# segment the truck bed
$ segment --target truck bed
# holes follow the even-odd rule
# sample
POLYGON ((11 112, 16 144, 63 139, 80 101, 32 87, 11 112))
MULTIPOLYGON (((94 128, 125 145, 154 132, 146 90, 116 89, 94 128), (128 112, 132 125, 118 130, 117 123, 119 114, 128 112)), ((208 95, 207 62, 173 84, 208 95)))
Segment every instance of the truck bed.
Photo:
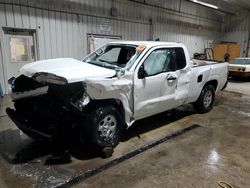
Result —
POLYGON ((227 81, 228 69, 224 68, 228 66, 228 63, 224 62, 211 61, 203 60, 199 60, 193 59, 191 63, 191 81, 189 91, 189 95, 187 103, 191 103, 197 100, 202 89, 207 82, 212 81, 217 81, 217 87, 215 88, 215 92, 222 90, 225 85, 227 81))
POLYGON ((208 60, 202 60, 196 59, 192 59, 191 66, 191 68, 195 68, 196 67, 209 65, 221 63, 225 63, 222 61, 208 60))

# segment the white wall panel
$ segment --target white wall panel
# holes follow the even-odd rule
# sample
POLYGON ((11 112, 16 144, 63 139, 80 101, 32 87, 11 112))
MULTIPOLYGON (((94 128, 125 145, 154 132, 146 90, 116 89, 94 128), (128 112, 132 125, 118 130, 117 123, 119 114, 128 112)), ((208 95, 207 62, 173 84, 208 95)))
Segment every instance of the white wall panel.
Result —
POLYGON ((62 29, 62 23, 61 14, 58 12, 56 12, 55 15, 55 26, 56 42, 56 49, 57 53, 56 57, 63 57, 63 41, 62 32, 63 34, 62 29))
MULTIPOLYGON (((232 31, 230 32, 226 32, 222 38, 222 41, 234 42, 238 42, 236 43, 240 44, 241 52, 240 56, 244 57, 246 56, 247 44, 249 36, 249 31, 232 31)), ((250 55, 249 53, 248 55, 250 55)))
POLYGON ((72 24, 73 26, 72 21, 72 14, 67 14, 67 25, 66 23, 67 29, 67 36, 68 44, 67 42, 68 46, 67 45, 68 50, 67 48, 68 53, 67 53, 69 57, 73 57, 73 45, 76 45, 74 44, 73 43, 73 31, 72 24))
POLYGON ((45 36, 43 22, 43 13, 41 9, 37 9, 35 10, 37 29, 37 33, 38 49, 39 49, 38 52, 39 59, 44 59, 46 58, 45 51, 45 36))
POLYGON ((14 27, 15 26, 14 22, 14 18, 13 7, 12 5, 6 4, 5 7, 6 24, 6 26, 10 27, 14 27))
POLYGON ((55 12, 53 11, 49 11, 49 22, 50 36, 51 52, 51 57, 54 58, 58 57, 58 52, 57 39, 57 35, 61 32, 57 32, 56 27, 55 12))
POLYGON ((21 7, 18 5, 13 5, 13 13, 14 17, 15 27, 20 28, 22 28, 22 17, 20 16, 21 14, 21 7))
MULTIPOLYGON (((2 71, 4 67, 3 62, 3 57, 2 50, 1 50, 3 47, 2 43, 3 41, 1 36, 0 41, 0 83, 3 90, 5 88, 4 81, 4 72, 2 71)), ((4 11, 0 11, 0 25, 6 25, 5 14, 5 12, 4 11)), ((4 10, 4 5, 2 4, 0 4, 0 10, 4 10)), ((2 35, 2 31, 0 31, 0 36, 2 35)))
POLYGON ((45 55, 46 60, 48 58, 52 58, 51 40, 51 32, 50 28, 49 15, 49 11, 45 10, 42 11, 43 19, 44 39, 45 55))
POLYGON ((82 58, 87 52, 87 33, 111 35, 117 35, 122 36, 122 39, 129 40, 146 40, 150 38, 150 19, 153 19, 153 28, 154 38, 160 38, 161 40, 182 42, 187 45, 191 52, 199 52, 203 51, 203 46, 204 40, 216 38, 221 26, 220 22, 213 20, 212 10, 182 0, 178 1, 174 0, 169 1, 159 0, 153 1, 147 0, 147 2, 173 10, 165 10, 161 8, 152 7, 123 0, 112 1, 110 0, 87 0, 83 1, 79 0, 70 1, 62 0, 21 0, 5 1, 1 0, 0 3, 0 26, 31 28, 36 29, 38 38, 39 51, 40 59, 62 57, 69 57, 82 58), (111 23, 111 31, 100 31, 100 25, 103 19, 111 23), (111 6, 115 7, 118 13, 118 17, 110 17, 110 10, 111 6), (201 26, 201 30, 197 29, 201 26), (11 1, 14 5, 10 4, 11 1))
POLYGON ((83 51, 83 55, 79 56, 82 58, 87 55, 87 16, 83 16, 82 25, 83 32, 81 36, 80 34, 81 39, 80 37, 80 41, 82 41, 81 44, 83 47, 81 50, 82 53, 83 51))
MULTIPOLYGON (((249 12, 246 12, 242 11, 236 16, 227 18, 224 27, 224 33, 222 37, 221 38, 222 41, 237 42, 239 45, 240 43, 241 51, 241 56, 244 57, 245 57, 247 53, 246 52, 247 50, 248 40, 250 40, 249 36, 250 28, 250 17, 249 12)), ((249 52, 248 55, 249 56, 250 56, 249 52)))
MULTIPOLYGON (((30 26, 29 18, 30 19, 29 11, 28 7, 24 6, 21 6, 21 12, 22 26, 24 28, 29 28, 30 26)), ((23 1, 23 4, 28 2, 26 1, 28 0, 20 0, 21 2, 23 1)))
POLYGON ((68 30, 67 19, 67 15, 66 13, 62 13, 61 16, 62 20, 61 18, 61 24, 62 30, 61 28, 62 42, 63 56, 61 57, 66 57, 70 56, 67 54, 69 54, 68 49, 69 46, 68 41, 68 30))

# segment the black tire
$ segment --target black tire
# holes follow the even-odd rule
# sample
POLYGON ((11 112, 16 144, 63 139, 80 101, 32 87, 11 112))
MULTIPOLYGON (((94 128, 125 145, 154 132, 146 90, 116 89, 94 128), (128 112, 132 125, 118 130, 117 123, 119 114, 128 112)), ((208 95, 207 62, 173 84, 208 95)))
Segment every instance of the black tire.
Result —
POLYGON ((215 90, 213 86, 211 85, 205 85, 201 92, 200 96, 199 97, 196 102, 193 103, 194 109, 199 113, 205 113, 209 112, 212 108, 214 101, 215 94, 215 90))
POLYGON ((123 132, 124 128, 124 122, 122 117, 118 110, 115 107, 111 106, 102 106, 93 111, 89 117, 86 124, 84 125, 83 134, 82 134, 84 138, 82 138, 86 143, 98 149, 108 147, 112 147, 114 148, 119 142, 123 132))

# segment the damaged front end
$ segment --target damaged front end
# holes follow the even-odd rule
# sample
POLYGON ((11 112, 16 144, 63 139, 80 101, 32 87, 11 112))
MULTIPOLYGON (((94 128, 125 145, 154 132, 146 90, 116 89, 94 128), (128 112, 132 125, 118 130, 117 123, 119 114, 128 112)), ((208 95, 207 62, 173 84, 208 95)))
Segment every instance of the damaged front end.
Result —
POLYGON ((90 101, 90 97, 86 94, 83 82, 69 83, 64 79, 47 73, 39 73, 41 74, 36 74, 31 78, 22 75, 17 78, 12 80, 12 94, 11 94, 14 104, 15 109, 6 108, 6 111, 9 116, 18 127, 20 129, 29 136, 37 140, 52 139, 57 136, 61 136, 62 133, 76 127, 77 120, 83 115, 83 109, 90 101))

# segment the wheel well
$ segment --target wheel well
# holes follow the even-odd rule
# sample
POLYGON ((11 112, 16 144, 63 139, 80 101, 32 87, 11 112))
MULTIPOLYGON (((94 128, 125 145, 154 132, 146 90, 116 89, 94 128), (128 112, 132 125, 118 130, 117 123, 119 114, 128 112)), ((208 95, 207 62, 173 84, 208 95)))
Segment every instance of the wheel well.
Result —
POLYGON ((104 99, 100 100, 95 100, 91 101, 91 103, 92 104, 88 105, 88 109, 92 111, 93 110, 101 106, 106 106, 111 105, 115 107, 121 114, 121 117, 122 115, 124 122, 125 120, 125 113, 122 102, 120 100, 116 99, 104 99))
POLYGON ((214 88, 216 92, 216 90, 218 85, 218 81, 216 80, 210 80, 212 81, 208 81, 204 86, 204 87, 208 85, 212 85, 214 88))

